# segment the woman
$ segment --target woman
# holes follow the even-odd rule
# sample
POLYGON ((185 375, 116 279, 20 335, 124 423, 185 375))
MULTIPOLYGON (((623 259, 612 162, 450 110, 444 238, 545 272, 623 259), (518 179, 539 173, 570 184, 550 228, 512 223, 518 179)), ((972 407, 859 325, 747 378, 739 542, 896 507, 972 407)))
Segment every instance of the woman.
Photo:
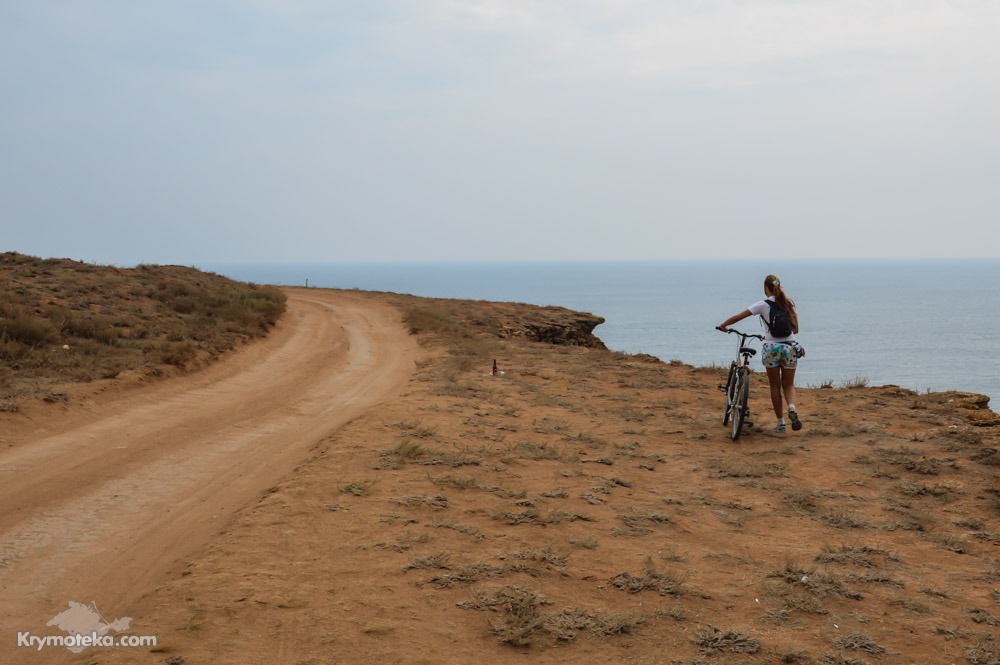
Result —
POLYGON ((804 355, 804 350, 793 337, 799 329, 794 302, 789 299, 783 290, 777 275, 768 275, 764 281, 765 300, 759 301, 740 313, 729 318, 717 328, 727 332, 729 326, 752 315, 760 315, 765 322, 766 332, 762 350, 762 359, 769 381, 771 400, 777 419, 776 432, 784 432, 786 428, 782 407, 782 396, 788 405, 788 416, 793 430, 800 430, 802 425, 795 406, 794 376, 798 358, 804 355), (778 308, 784 310, 790 319, 790 330, 782 330, 782 316, 778 308))

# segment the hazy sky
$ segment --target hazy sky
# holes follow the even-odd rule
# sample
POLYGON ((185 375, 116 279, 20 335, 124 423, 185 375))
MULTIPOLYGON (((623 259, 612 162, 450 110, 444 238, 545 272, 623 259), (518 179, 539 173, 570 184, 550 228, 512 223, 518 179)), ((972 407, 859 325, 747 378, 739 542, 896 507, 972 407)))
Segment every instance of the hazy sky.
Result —
POLYGON ((367 0, 352 2, 309 0, 1 0, 0 19, 0 249, 120 264, 348 260, 641 259, 757 257, 1000 257, 1000 2, 993 0, 367 0))

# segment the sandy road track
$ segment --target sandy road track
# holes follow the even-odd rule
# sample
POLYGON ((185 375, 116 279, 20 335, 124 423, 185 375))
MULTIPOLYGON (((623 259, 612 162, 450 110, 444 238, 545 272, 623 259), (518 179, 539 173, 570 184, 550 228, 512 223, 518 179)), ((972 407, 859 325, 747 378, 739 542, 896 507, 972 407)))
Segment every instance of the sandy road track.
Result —
POLYGON ((270 336, 202 372, 122 394, 84 417, 61 422, 58 415, 22 428, 17 440, 0 454, 0 662, 7 662, 18 630, 52 635, 45 622, 73 601, 96 603, 111 618, 128 614, 129 603, 153 587, 171 565, 191 553, 217 532, 231 513, 264 491, 306 457, 310 448, 331 431, 398 393, 412 371, 417 347, 401 326, 398 312, 359 295, 318 290, 289 289, 288 311, 270 336))

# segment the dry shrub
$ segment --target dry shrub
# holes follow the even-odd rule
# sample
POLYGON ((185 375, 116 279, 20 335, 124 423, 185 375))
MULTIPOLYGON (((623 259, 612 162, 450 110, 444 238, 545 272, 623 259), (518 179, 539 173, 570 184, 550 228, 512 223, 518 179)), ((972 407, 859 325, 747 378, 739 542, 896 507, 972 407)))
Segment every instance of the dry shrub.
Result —
POLYGON ((501 559, 511 558, 524 561, 540 562, 556 568, 562 568, 566 566, 568 561, 568 556, 556 554, 552 549, 551 544, 546 547, 505 553, 500 556, 501 559))
POLYGON ((188 341, 177 342, 169 341, 162 343, 159 361, 164 364, 183 367, 194 361, 197 357, 198 353, 198 347, 194 342, 188 341))
POLYGON ((670 575, 657 570, 651 558, 646 559, 644 572, 636 576, 627 572, 619 574, 610 580, 610 584, 616 588, 631 593, 638 593, 645 590, 654 590, 662 596, 667 595, 679 596, 685 592, 685 584, 680 580, 670 575))
POLYGON ((581 633, 602 637, 633 633, 644 621, 644 616, 634 613, 610 613, 594 612, 579 608, 565 609, 558 612, 544 612, 543 608, 553 603, 544 596, 519 586, 504 586, 490 593, 483 591, 478 592, 475 600, 459 603, 459 607, 466 609, 487 610, 500 614, 500 621, 491 621, 491 627, 502 643, 518 646, 527 646, 546 636, 561 642, 573 641, 581 633))
POLYGON ((521 511, 494 511, 489 514, 491 518, 509 525, 515 525, 529 523, 539 523, 539 518, 540 514, 538 510, 533 508, 529 508, 521 511))
POLYGON ((808 514, 813 513, 818 509, 820 505, 817 499, 817 493, 812 490, 793 488, 784 492, 783 497, 784 502, 792 511, 802 514, 808 514))
POLYGON ((426 307, 412 307, 404 310, 404 322, 407 326, 411 334, 417 335, 422 333, 457 334, 461 329, 446 313, 439 310, 426 307))
POLYGON ((639 614, 629 612, 608 614, 598 613, 592 613, 579 608, 564 610, 560 613, 546 616, 543 625, 544 630, 560 641, 573 641, 579 632, 584 632, 601 637, 624 634, 632 634, 644 621, 644 617, 639 614))
POLYGON ((545 443, 538 443, 527 441, 522 441, 507 448, 506 454, 509 456, 536 461, 552 461, 565 460, 569 461, 575 459, 575 455, 566 452, 565 449, 560 450, 545 443))
POLYGON ((861 594, 847 588, 842 581, 834 576, 816 572, 816 568, 803 568, 793 560, 787 560, 782 568, 776 569, 769 573, 767 577, 779 579, 818 598, 837 596, 857 600, 862 598, 861 594))
POLYGON ((834 511, 820 516, 822 520, 831 526, 838 529, 867 529, 871 526, 854 512, 834 511))
POLYGON ((878 566, 873 558, 877 556, 889 561, 898 562, 899 558, 890 552, 875 547, 865 546, 857 547, 844 545, 838 548, 827 547, 813 559, 818 563, 847 563, 866 568, 874 568, 878 566))
POLYGON ((992 642, 982 641, 964 650, 964 655, 971 665, 1000 665, 1000 651, 992 642))
POLYGON ((0 338, 5 342, 11 342, 31 348, 46 344, 54 343, 58 338, 58 329, 49 321, 23 312, 19 312, 11 318, 0 318, 0 338))
POLYGON ((516 573, 525 573, 535 576, 539 574, 538 570, 528 566, 517 564, 509 566, 499 566, 483 563, 467 564, 459 568, 455 572, 434 576, 429 580, 437 588, 450 588, 457 584, 469 584, 484 579, 504 577, 516 573))
POLYGON ((400 469, 407 463, 430 466, 444 466, 457 467, 465 465, 480 465, 480 460, 462 452, 448 452, 429 448, 420 443, 410 440, 405 440, 393 448, 381 451, 375 466, 378 469, 400 469))
POLYGON ((992 467, 1000 467, 1000 451, 992 447, 988 447, 977 451, 970 459, 981 464, 992 467))
POLYGON ((703 654, 712 654, 719 651, 727 651, 735 653, 745 653, 754 654, 760 650, 760 641, 744 633, 732 630, 723 631, 710 625, 694 636, 693 640, 703 654))
POLYGON ((887 585, 901 588, 905 586, 903 581, 892 577, 884 573, 866 573, 864 574, 852 574, 844 577, 844 581, 854 583, 887 585))
POLYGON ((426 555, 414 555, 410 564, 404 566, 403 570, 406 571, 414 569, 442 569, 446 570, 450 568, 450 555, 446 552, 437 552, 437 553, 426 555))
POLYGON ((122 330, 131 328, 134 322, 122 317, 113 317, 105 315, 89 313, 80 315, 74 313, 65 315, 62 321, 61 331, 71 336, 86 339, 92 339, 98 342, 111 346, 117 345, 122 335, 122 330))
POLYGON ((647 525, 652 524, 669 524, 673 522, 672 516, 660 512, 639 510, 633 507, 630 507, 619 512, 618 517, 625 523, 625 528, 612 530, 614 535, 618 535, 641 536, 649 533, 653 530, 647 525))
POLYGON ((543 605, 552 604, 547 598, 530 590, 513 586, 504 586, 491 595, 480 594, 477 603, 473 605, 459 605, 476 609, 489 609, 501 613, 502 617, 500 622, 491 622, 492 629, 502 643, 518 646, 529 645, 543 629, 544 617, 541 609, 543 605))
POLYGON ((995 615, 984 609, 977 608, 969 611, 973 622, 978 624, 996 627, 1000 626, 1000 616, 995 615))
POLYGON ((471 526, 452 522, 446 522, 438 520, 425 523, 425 526, 432 528, 442 528, 454 530, 467 535, 471 536, 477 540, 481 540, 486 538, 486 535, 471 526))
POLYGON ((861 651, 867 653, 875 655, 880 655, 888 652, 886 649, 876 643, 867 636, 862 633, 855 633, 841 637, 835 640, 835 645, 839 648, 845 650, 861 651))

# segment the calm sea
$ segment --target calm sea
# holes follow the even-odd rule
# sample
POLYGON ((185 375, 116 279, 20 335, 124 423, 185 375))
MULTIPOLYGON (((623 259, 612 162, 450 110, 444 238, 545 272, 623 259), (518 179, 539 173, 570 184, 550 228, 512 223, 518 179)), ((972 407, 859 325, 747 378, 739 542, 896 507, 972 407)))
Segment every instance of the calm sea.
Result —
MULTIPOLYGON (((895 384, 918 391, 965 390, 1000 398, 1000 260, 895 260, 889 261, 668 262, 591 263, 231 264, 204 265, 200 267, 240 280, 283 285, 305 285, 387 291, 423 296, 523 302, 592 312, 607 319, 595 332, 611 349, 633 353, 648 353, 665 360, 677 359, 695 365, 727 364, 735 351, 735 338, 715 331, 714 326, 761 298, 764 275, 774 271, 797 304, 801 331, 798 337, 808 351, 800 365, 796 383, 806 386, 866 379, 870 385, 895 384)), ((734 326, 748 332, 762 332, 760 321, 754 317, 734 326)))

